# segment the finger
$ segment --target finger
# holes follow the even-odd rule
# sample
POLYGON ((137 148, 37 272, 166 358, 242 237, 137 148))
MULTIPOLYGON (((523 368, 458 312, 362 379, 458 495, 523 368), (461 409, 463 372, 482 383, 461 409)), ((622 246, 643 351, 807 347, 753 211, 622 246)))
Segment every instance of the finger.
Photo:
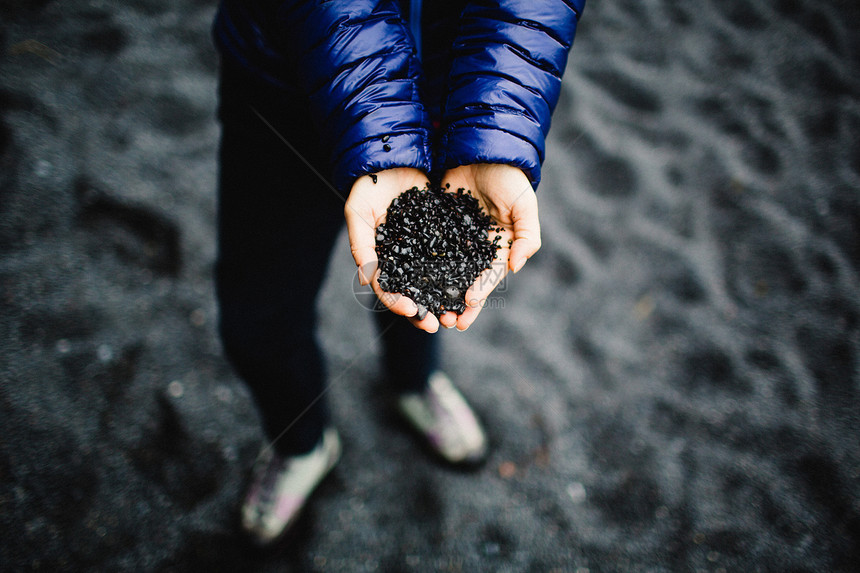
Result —
POLYGON ((360 284, 364 286, 370 283, 371 279, 375 276, 378 265, 378 260, 375 247, 375 240, 374 229, 372 229, 362 220, 349 222, 351 217, 347 216, 347 227, 350 245, 350 250, 354 260, 358 268, 359 280, 360 284))
POLYGON ((414 326, 431 334, 437 332, 440 324, 437 318, 433 314, 428 312, 424 319, 420 320, 415 316, 407 318, 414 326))
POLYGON ((376 273, 378 266, 378 260, 375 249, 368 249, 366 248, 358 249, 351 247, 352 254, 357 266, 357 270, 360 284, 364 286, 368 285, 373 277, 376 273))
MULTIPOLYGON (((508 274, 509 267, 503 259, 494 262, 490 268, 482 272, 474 283, 466 292, 465 299, 467 307, 474 307, 482 305, 486 299, 504 278, 508 274)), ((461 321, 458 319, 458 326, 461 321)))
POLYGON ((467 307, 465 311, 457 317, 456 327, 458 331, 465 331, 472 325, 483 308, 482 304, 473 307, 471 306, 467 307))
POLYGON ((457 314, 451 311, 446 311, 438 320, 441 325, 447 328, 451 328, 455 326, 457 322, 457 314))
POLYGON ((511 253, 509 261, 509 267, 512 272, 517 273, 521 270, 529 258, 539 250, 540 246, 540 242, 532 239, 523 237, 524 238, 515 239, 511 247, 511 253))
POLYGON ((373 224, 372 214, 368 212, 363 212, 355 207, 351 202, 347 202, 344 211, 351 253, 358 268, 360 285, 367 285, 376 272, 378 261, 375 247, 376 241, 375 228, 373 224))
POLYGON ((533 191, 530 189, 518 198, 511 208, 511 213, 513 240, 511 247, 508 266, 515 273, 521 269, 527 260, 539 250, 541 245, 541 238, 537 199, 533 191))
POLYGON ((412 317, 416 315, 418 311, 417 305, 409 298, 398 293, 393 293, 382 290, 375 276, 371 283, 373 290, 384 306, 394 313, 406 317, 412 317))

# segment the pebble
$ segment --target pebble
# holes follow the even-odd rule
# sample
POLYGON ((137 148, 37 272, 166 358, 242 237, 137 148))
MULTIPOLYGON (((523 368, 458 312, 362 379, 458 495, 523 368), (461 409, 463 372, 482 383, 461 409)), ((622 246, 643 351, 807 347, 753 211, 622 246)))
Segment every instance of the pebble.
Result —
POLYGON ((572 482, 568 484, 566 489, 569 496, 572 501, 577 504, 581 504, 585 501, 587 497, 587 493, 585 488, 583 484, 579 482, 572 482))
POLYGON ((167 390, 170 396, 177 398, 181 398, 184 394, 184 387, 182 383, 177 380, 169 382, 167 390))
POLYGON ((379 285, 384 291, 404 294, 412 299, 418 307, 418 318, 423 319, 429 311, 438 317, 448 311, 460 314, 466 310, 465 293, 483 271, 491 267, 499 247, 499 235, 492 242, 489 238, 489 230, 499 231, 471 193, 463 189, 448 193, 440 188, 411 188, 390 203, 385 222, 376 229, 376 248, 380 268, 379 285))

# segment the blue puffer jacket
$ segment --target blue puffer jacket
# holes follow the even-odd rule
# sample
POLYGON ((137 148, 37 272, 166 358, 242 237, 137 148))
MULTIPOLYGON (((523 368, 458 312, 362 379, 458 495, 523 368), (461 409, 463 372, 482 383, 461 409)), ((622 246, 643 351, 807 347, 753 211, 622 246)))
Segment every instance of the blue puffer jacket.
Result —
POLYGON ((585 0, 518 0, 435 2, 380 0, 222 0, 213 31, 221 54, 286 91, 298 88, 309 98, 325 148, 330 150, 333 183, 346 192, 358 176, 393 167, 410 166, 435 175, 453 167, 476 163, 507 163, 521 168, 537 188, 551 114, 559 96, 562 75, 585 0))

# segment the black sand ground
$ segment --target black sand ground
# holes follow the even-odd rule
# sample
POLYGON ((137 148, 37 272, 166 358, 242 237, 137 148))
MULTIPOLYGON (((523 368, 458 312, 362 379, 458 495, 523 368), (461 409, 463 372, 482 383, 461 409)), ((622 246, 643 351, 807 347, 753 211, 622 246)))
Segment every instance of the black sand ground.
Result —
POLYGON ((262 435, 247 393, 220 356, 212 289, 216 59, 208 35, 212 2, 1 1, 0 6, 0 421, 0 570, 436 571, 849 571, 860 562, 860 439, 858 435, 860 280, 860 13, 853 2, 798 0, 737 1, 592 0, 586 11, 555 118, 540 196, 545 247, 466 334, 445 331, 446 365, 485 417, 495 448, 487 467, 471 475, 436 467, 393 423, 377 390, 378 368, 371 319, 352 294, 353 270, 344 238, 332 265, 320 306, 331 379, 329 396, 347 447, 341 464, 322 489, 296 534, 276 551, 259 555, 244 545, 235 530, 235 507, 262 435))

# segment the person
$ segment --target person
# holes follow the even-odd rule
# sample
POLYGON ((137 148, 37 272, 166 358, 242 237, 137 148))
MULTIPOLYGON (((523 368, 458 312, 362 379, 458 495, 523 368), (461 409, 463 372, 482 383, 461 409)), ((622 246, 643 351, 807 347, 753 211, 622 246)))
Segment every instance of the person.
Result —
POLYGON ((313 490, 339 459, 341 445, 325 401, 323 360, 315 332, 315 302, 336 236, 345 222, 360 282, 371 285, 389 311, 375 314, 383 347, 384 372, 402 414, 443 460, 453 464, 479 463, 487 455, 486 437, 473 411, 439 365, 438 326, 466 330, 476 319, 486 298, 508 270, 517 272, 541 244, 536 195, 546 136, 584 0, 438 2, 363 0, 321 2, 292 0, 221 0, 212 30, 221 57, 218 116, 222 127, 218 161, 218 253, 215 276, 220 317, 219 327, 225 353, 239 376, 247 383, 260 413, 268 441, 256 463, 242 510, 243 527, 263 544, 277 539, 295 520, 313 490), (467 311, 420 318, 413 300, 381 292, 376 277, 375 231, 392 200, 404 190, 431 182, 469 189, 505 232, 498 258, 505 271, 482 274, 466 294, 467 311))

